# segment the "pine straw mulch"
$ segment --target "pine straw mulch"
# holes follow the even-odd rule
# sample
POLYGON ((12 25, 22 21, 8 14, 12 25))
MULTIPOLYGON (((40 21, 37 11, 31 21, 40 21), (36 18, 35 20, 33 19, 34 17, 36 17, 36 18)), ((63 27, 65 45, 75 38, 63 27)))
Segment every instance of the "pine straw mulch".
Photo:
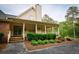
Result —
POLYGON ((43 45, 41 45, 33 46, 31 43, 31 41, 26 40, 24 43, 27 49, 30 51, 39 49, 46 48, 53 46, 60 46, 70 44, 79 44, 79 41, 74 41, 76 40, 70 41, 66 41, 59 43, 51 43, 43 45))
POLYGON ((1 51, 6 48, 8 43, 0 43, 0 51, 1 51))

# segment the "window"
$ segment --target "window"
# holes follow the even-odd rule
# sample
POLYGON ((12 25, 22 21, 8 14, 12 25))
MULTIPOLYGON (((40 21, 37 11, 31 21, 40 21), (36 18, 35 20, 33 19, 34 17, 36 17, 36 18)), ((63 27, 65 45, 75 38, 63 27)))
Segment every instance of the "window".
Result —
POLYGON ((18 36, 22 35, 22 26, 14 26, 13 30, 13 34, 14 36, 18 36))

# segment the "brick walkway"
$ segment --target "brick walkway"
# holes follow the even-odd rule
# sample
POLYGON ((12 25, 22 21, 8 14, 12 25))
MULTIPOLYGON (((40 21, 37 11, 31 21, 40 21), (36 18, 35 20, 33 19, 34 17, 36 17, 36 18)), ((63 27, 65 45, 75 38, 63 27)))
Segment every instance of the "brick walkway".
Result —
POLYGON ((0 50, 0 54, 22 54, 27 53, 25 46, 24 48, 24 43, 20 42, 21 43, 9 43, 6 48, 1 51, 0 50))

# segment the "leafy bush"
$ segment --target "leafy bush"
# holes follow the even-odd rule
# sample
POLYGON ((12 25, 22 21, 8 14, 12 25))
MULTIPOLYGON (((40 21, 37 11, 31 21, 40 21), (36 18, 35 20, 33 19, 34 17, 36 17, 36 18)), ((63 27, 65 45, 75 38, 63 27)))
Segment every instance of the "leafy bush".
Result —
POLYGON ((38 42, 35 40, 33 40, 31 41, 32 45, 38 45, 38 42))
POLYGON ((56 34, 46 34, 46 39, 55 39, 56 38, 56 34))
MULTIPOLYGON (((55 43, 56 41, 57 40, 50 39, 52 40, 33 40, 31 41, 32 45, 40 45, 41 44, 42 45, 50 43, 55 43)), ((56 42, 60 43, 60 41, 58 41, 56 42)))
POLYGON ((38 40, 38 44, 41 44, 42 40, 38 40))
POLYGON ((55 39, 56 38, 56 34, 37 34, 33 33, 29 33, 28 32, 27 37, 29 41, 34 39, 35 40, 40 40, 38 39, 42 40, 49 39, 47 40, 51 39, 55 39))
POLYGON ((41 44, 45 44, 44 40, 43 42, 42 40, 41 44))
POLYGON ((43 40, 38 40, 38 43, 41 44, 45 44, 45 41, 43 40))
POLYGON ((30 41, 34 39, 35 39, 35 35, 32 33, 28 33, 27 36, 28 40, 30 41))
POLYGON ((44 40, 45 44, 49 43, 49 41, 48 40, 44 40))
POLYGON ((4 36, 4 34, 0 32, 0 41, 1 43, 4 36))
POLYGON ((55 43, 56 41, 52 39, 48 41, 51 43, 55 43))

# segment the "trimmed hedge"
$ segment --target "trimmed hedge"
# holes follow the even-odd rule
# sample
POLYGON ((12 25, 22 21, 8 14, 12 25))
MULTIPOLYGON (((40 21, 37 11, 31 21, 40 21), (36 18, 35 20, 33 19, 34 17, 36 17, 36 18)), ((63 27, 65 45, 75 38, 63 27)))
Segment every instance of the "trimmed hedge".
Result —
POLYGON ((34 34, 33 33, 29 33, 28 32, 27 37, 29 41, 34 39, 34 34))
POLYGON ((4 36, 4 34, 0 32, 0 42, 1 44, 4 36))
POLYGON ((29 41, 34 40, 45 40, 48 39, 46 40, 52 39, 56 39, 56 34, 39 34, 31 33, 27 33, 27 37, 29 41))

